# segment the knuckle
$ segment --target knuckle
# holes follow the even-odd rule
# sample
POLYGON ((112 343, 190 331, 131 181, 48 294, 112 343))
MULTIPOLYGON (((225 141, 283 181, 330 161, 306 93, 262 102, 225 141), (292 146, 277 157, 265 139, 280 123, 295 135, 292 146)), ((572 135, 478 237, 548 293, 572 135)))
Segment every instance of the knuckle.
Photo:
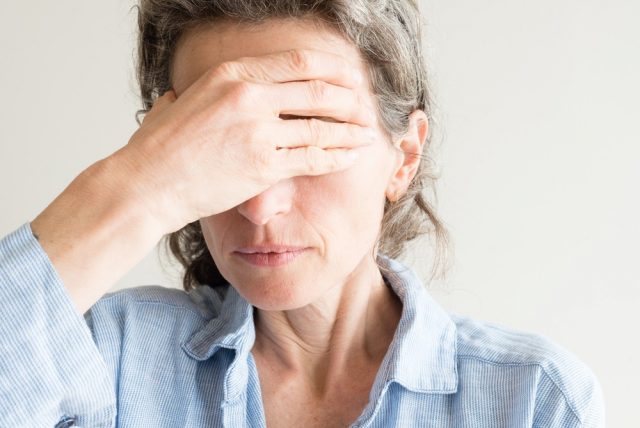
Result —
POLYGON ((320 173, 321 167, 319 160, 319 155, 317 147, 308 147, 305 152, 305 160, 307 172, 312 175, 316 175, 320 173))
POLYGON ((338 158, 334 155, 328 157, 326 161, 326 169, 329 171, 334 171, 339 169, 340 165, 338 158))
POLYGON ((271 156, 267 150, 253 150, 249 153, 246 153, 246 161, 242 163, 244 163, 247 168, 246 174, 251 175, 259 176, 270 170, 269 166, 271 163, 271 156))
POLYGON ((328 101, 330 94, 329 95, 330 90, 329 85, 319 80, 313 80, 308 83, 309 87, 310 101, 315 105, 324 105, 325 102, 328 101))
POLYGON ((253 158, 252 166, 257 173, 258 171, 261 175, 268 174, 271 170, 272 159, 273 157, 271 151, 263 149, 255 152, 253 158))
POLYGON ((210 74, 210 80, 225 79, 232 79, 236 78, 239 74, 239 68, 240 64, 235 61, 225 61, 220 64, 212 70, 210 74))
POLYGON ((248 104, 260 99, 262 88, 260 84, 253 82, 246 64, 240 58, 239 60, 223 62, 209 73, 207 80, 208 86, 222 92, 224 97, 228 99, 232 108, 242 108, 252 105, 248 104))
POLYGON ((359 141, 363 140, 363 135, 368 135, 367 131, 363 130, 363 128, 357 125, 351 124, 346 124, 346 126, 341 126, 339 129, 341 130, 339 139, 342 141, 346 140, 355 141, 359 141))
POLYGON ((311 118, 313 119, 306 119, 307 132, 311 143, 317 143, 321 141, 322 135, 323 133, 320 120, 311 118))
POLYGON ((287 52, 288 57, 291 65, 294 70, 303 73, 307 72, 311 67, 312 63, 311 56, 309 52, 303 49, 292 49, 287 52))
POLYGON ((229 91, 227 95, 231 99, 234 106, 240 108, 246 105, 256 99, 258 90, 257 85, 249 82, 243 81, 235 83, 229 91))
POLYGON ((262 137, 265 135, 260 126, 254 125, 249 129, 247 130, 250 150, 251 156, 250 156, 252 165, 251 166, 262 172, 269 170, 273 159, 273 154, 272 147, 263 143, 266 140, 262 137))

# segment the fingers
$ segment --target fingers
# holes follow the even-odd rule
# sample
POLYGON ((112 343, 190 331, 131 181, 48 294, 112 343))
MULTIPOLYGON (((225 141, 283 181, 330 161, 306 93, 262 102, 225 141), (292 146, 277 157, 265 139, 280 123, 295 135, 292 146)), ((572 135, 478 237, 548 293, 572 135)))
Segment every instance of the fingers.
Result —
POLYGON ((167 90, 162 96, 158 97, 154 103, 153 108, 157 108, 161 109, 167 105, 168 105, 176 101, 176 96, 175 92, 171 89, 167 90))
POLYGON ((346 169, 354 165, 359 155, 357 151, 353 149, 323 149, 316 146, 310 146, 297 149, 287 150, 281 150, 282 161, 287 167, 287 171, 283 171, 286 175, 280 178, 285 178, 293 176, 314 176, 332 173, 346 169))
POLYGON ((352 88, 359 86, 363 81, 361 73, 352 62, 341 56, 323 51, 300 49, 296 49, 258 57, 245 57, 225 64, 225 71, 231 74, 236 74, 233 77, 258 83, 279 83, 309 80, 322 80, 337 85, 352 88))
POLYGON ((149 112, 146 113, 143 122, 149 122, 154 117, 158 115, 168 107, 176 101, 176 96, 175 92, 171 89, 170 89, 161 96, 157 98, 149 112))
POLYGON ((266 97, 274 103, 275 114, 282 115, 311 116, 327 117, 343 122, 349 122, 364 126, 374 126, 376 121, 375 110, 362 99, 357 91, 317 80, 305 82, 292 82, 276 85, 270 85, 264 88, 266 97))
POLYGON ((355 148, 369 145, 374 143, 376 138, 376 134, 374 129, 348 123, 328 122, 323 120, 311 118, 312 119, 284 120, 275 124, 275 128, 270 134, 279 136, 277 143, 277 149, 289 148, 287 149, 309 146, 314 146, 321 149, 338 148, 355 148))

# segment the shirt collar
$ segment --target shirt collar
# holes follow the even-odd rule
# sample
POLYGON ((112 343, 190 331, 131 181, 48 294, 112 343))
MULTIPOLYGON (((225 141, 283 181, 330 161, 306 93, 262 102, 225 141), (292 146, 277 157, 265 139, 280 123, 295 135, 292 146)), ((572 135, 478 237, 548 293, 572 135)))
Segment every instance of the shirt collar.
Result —
POLYGON ((210 319, 189 338, 182 346, 185 352, 196 360, 203 361, 208 359, 221 348, 232 349, 238 354, 248 353, 252 346, 255 338, 255 332, 253 322, 253 307, 230 285, 226 290, 225 295, 221 297, 216 290, 207 286, 201 286, 189 292, 193 300, 197 302, 205 313, 210 319))
POLYGON ((388 272, 384 275, 387 282, 402 302, 403 306, 401 317, 391 344, 381 366, 386 376, 375 381, 373 389, 384 388, 389 381, 395 381, 411 391, 430 393, 453 393, 457 391, 458 378, 457 369, 457 333, 455 323, 442 307, 437 303, 427 291, 422 282, 412 270, 398 261, 379 254, 378 259, 379 263, 387 267, 388 272))
MULTIPOLYGON (((457 391, 458 380, 457 365, 457 338, 455 322, 431 296, 413 271, 398 261, 379 254, 378 261, 388 269, 389 273, 383 273, 385 279, 402 302, 403 306, 401 317, 390 347, 382 362, 380 371, 371 391, 381 393, 390 382, 394 381, 415 392, 438 393, 452 393, 457 391)), ((255 331, 253 321, 253 307, 230 285, 223 300, 212 287, 200 287, 190 292, 192 298, 205 306, 202 310, 213 316, 181 346, 190 357, 200 361, 206 360, 222 348, 235 350, 234 367, 239 359, 246 361, 255 339, 255 331)))

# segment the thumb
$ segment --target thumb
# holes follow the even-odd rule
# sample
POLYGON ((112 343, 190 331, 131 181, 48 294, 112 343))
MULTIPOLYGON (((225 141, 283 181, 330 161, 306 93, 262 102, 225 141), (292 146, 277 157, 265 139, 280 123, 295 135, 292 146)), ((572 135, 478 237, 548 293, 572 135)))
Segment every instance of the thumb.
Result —
POLYGON ((153 104, 152 108, 146 113, 142 123, 158 115, 176 101, 177 97, 173 89, 170 89, 161 96, 157 98, 153 104))

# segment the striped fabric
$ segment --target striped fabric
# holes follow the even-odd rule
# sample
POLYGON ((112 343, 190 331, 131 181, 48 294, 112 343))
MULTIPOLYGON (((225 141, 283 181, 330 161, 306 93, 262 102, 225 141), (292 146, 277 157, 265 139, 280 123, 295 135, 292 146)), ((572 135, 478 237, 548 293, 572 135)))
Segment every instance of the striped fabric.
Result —
MULTIPOLYGON (((106 294, 83 317, 76 310, 54 268, 27 223, 0 240, 0 427, 131 427, 135 428, 218 427, 265 427, 265 420, 256 365, 250 352, 255 336, 252 307, 231 286, 224 297, 207 286, 188 292, 156 286, 142 286, 106 294)), ((403 311, 397 331, 374 381, 369 402, 352 427, 604 427, 604 406, 600 385, 588 367, 568 351, 544 337, 448 313, 435 302, 412 271, 395 260, 379 256, 394 273, 384 278, 403 302, 403 311)))

